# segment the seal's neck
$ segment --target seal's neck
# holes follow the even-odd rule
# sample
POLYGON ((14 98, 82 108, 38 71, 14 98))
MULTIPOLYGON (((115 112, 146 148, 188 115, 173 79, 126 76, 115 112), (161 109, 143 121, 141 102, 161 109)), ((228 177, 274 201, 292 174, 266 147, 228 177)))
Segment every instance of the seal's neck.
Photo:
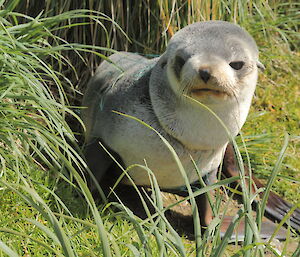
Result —
POLYGON ((153 108, 163 130, 183 144, 187 148, 193 150, 205 150, 222 148, 227 144, 231 137, 236 136, 246 119, 249 110, 254 88, 249 91, 241 92, 240 98, 230 98, 215 104, 206 105, 211 111, 190 99, 187 98, 174 91, 169 83, 167 75, 166 67, 162 67, 159 63, 153 69, 150 79, 149 91, 153 108), (222 121, 221 123, 215 116, 216 114, 222 121))

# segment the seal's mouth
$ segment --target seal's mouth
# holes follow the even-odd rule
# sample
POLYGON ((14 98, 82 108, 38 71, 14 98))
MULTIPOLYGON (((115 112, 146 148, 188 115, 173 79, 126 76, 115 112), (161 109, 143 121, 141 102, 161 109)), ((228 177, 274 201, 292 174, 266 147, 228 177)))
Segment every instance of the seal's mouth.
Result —
POLYGON ((191 90, 191 94, 199 97, 200 96, 212 95, 214 96, 221 97, 230 95, 228 93, 228 92, 223 91, 214 89, 206 88, 199 88, 201 89, 197 88, 199 89, 193 89, 191 90))

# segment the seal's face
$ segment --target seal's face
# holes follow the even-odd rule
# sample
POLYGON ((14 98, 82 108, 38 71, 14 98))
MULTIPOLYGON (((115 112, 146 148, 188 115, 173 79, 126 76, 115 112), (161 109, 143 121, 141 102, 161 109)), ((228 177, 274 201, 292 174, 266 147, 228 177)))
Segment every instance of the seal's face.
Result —
POLYGON ((213 22, 209 25, 202 28, 198 24, 196 29, 191 25, 179 31, 172 39, 167 50, 168 57, 167 68, 167 73, 168 79, 173 90, 181 95, 188 95, 207 104, 221 102, 231 98, 239 98, 243 90, 248 86, 250 80, 255 86, 257 74, 258 52, 255 42, 249 34, 239 27, 229 23, 225 23, 225 29, 221 30, 218 22, 213 22))

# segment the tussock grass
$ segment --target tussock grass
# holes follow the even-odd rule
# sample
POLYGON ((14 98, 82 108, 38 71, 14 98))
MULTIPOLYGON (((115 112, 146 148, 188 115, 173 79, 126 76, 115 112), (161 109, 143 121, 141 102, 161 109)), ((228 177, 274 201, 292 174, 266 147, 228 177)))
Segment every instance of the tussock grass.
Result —
MULTIPOLYGON (((275 184, 276 190, 299 206, 299 166, 299 106, 296 92, 299 92, 299 32, 299 4, 292 1, 179 1, 116 1, 61 1, 41 0, 23 1, 1 1, 0 20, 0 207, 0 256, 207 256, 263 256, 265 247, 275 256, 280 256, 270 242, 263 242, 258 234, 266 198, 270 189, 275 184), (215 219, 202 236, 193 197, 224 186, 238 178, 227 179, 193 192, 188 183, 189 197, 192 203, 196 242, 184 239, 170 224, 165 214, 172 206, 163 206, 160 190, 150 169, 143 165, 153 182, 154 199, 140 199, 152 202, 156 212, 153 216, 144 202, 148 217, 145 221, 138 219, 122 202, 99 204, 95 202, 81 174, 88 171, 81 154, 76 135, 70 125, 80 124, 80 119, 72 106, 80 102, 81 92, 98 62, 114 50, 128 50, 145 54, 150 57, 163 51, 171 35, 184 26, 195 21, 221 19, 238 23, 247 29, 256 39, 262 51, 261 57, 268 69, 261 77, 251 114, 241 136, 237 141, 242 153, 238 155, 241 167, 242 157, 268 177, 266 191, 257 220, 250 213, 251 196, 243 183, 244 205, 236 215, 222 241, 219 236, 219 216, 215 219), (244 243, 233 251, 228 244, 234 229, 240 219, 245 219, 247 224, 244 243), (286 131, 291 137, 282 138, 286 131), (274 183, 277 173, 280 180, 274 183), (117 205, 118 211, 112 211, 117 205)), ((287 241, 281 256, 299 256, 300 246, 291 253, 287 241)), ((161 138, 172 153, 184 177, 185 173, 175 152, 165 140, 161 138)), ((213 205, 217 213, 222 197, 216 197, 218 201, 213 205)))

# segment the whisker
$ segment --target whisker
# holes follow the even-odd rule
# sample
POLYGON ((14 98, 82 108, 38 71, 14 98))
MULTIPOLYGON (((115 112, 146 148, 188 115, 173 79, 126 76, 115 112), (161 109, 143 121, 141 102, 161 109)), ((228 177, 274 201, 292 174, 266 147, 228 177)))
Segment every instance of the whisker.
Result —
MULTIPOLYGON (((238 110, 238 112, 237 117, 234 117, 237 125, 239 128, 239 122, 237 121, 239 121, 241 116, 240 109, 241 108, 237 108, 238 110)), ((240 103, 238 97, 238 96, 233 90, 233 97, 236 101, 236 102, 239 107, 240 103)))

